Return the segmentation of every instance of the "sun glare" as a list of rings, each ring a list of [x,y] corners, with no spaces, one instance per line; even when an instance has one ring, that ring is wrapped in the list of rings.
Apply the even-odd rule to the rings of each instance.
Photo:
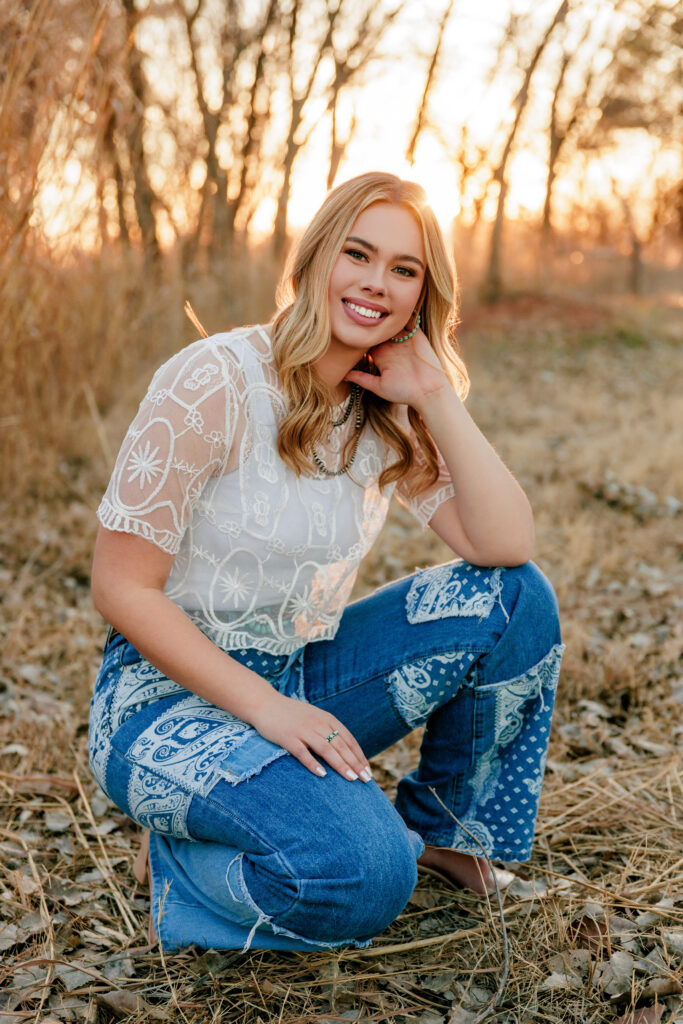
[[[385,170],[420,183],[445,230],[459,218],[468,223],[473,214],[474,204],[489,185],[480,212],[485,221],[496,215],[498,187],[490,178],[515,111],[510,100],[516,87],[513,72],[500,74],[490,86],[485,77],[510,9],[509,0],[492,0],[485,13],[464,0],[459,19],[454,17],[448,41],[451,63],[443,66],[430,100],[426,129],[420,135],[412,164],[405,157],[424,81],[424,60],[385,60],[381,74],[368,76],[364,85],[350,86],[339,95],[338,126],[341,136],[356,119],[359,125],[347,146],[336,177],[337,183],[368,170]],[[656,177],[680,174],[680,154],[641,128],[614,132],[612,147],[566,156],[558,181],[554,217],[560,226],[588,194],[618,210],[627,196],[642,220],[648,219]],[[69,154],[64,140],[71,134],[64,115],[53,127],[54,135],[41,168],[42,184],[32,218],[55,248],[94,247],[101,241],[103,210],[110,238],[120,229],[114,182],[99,186],[90,154]],[[149,159],[148,174],[161,200],[156,211],[161,245],[167,247],[194,223],[206,174],[204,159],[196,154],[185,170],[160,107],[152,105],[147,112],[148,126],[158,145],[157,159]],[[325,196],[329,163],[331,118],[322,105],[307,112],[307,140],[295,157],[288,210],[288,226],[299,232]],[[547,124],[531,111],[524,141],[514,148],[505,174],[508,186],[505,214],[510,218],[539,217],[544,205],[547,173]],[[173,85],[162,57],[168,44],[162,20],[149,19],[143,40],[159,63],[164,95],[173,98]],[[278,203],[273,189],[260,200],[249,222],[250,235],[261,240],[272,231]],[[433,44],[433,26],[440,7],[434,0],[427,0],[422,18],[410,7],[415,43],[424,48]],[[271,98],[268,138],[277,171],[277,158],[270,142],[285,135],[290,111],[277,91]],[[470,147],[483,146],[488,160],[463,183],[460,125],[465,125]],[[187,116],[192,104],[188,95],[176,95],[178,110]],[[226,137],[218,157],[227,165],[232,158]],[[392,36],[393,47],[405,47],[407,40]]]

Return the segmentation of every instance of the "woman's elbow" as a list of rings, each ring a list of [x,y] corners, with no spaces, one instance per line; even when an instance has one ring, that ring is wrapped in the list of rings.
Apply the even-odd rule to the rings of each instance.
[[[500,539],[500,543],[492,545],[491,550],[486,552],[486,558],[479,564],[493,565],[512,568],[526,563],[531,560],[535,546],[535,533],[532,521],[526,529],[516,532],[514,536],[509,536]]]
[[[515,542],[506,554],[505,560],[496,563],[508,567],[512,567],[524,564],[532,559],[535,546],[535,532],[532,524],[530,529],[524,536],[517,538]]]

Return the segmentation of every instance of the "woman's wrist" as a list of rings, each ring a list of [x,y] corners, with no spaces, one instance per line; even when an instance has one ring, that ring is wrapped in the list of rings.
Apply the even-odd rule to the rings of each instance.
[[[462,402],[450,383],[444,374],[444,381],[440,386],[424,392],[416,402],[411,405],[421,417],[427,426],[444,411],[452,409],[454,405],[462,406]]]
[[[257,676],[257,681],[248,690],[242,704],[240,717],[259,731],[259,723],[263,715],[272,715],[274,709],[281,705],[289,699],[277,690],[266,680],[262,676]]]

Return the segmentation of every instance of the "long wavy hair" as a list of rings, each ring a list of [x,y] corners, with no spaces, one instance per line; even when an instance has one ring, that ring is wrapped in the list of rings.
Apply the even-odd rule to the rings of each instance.
[[[455,347],[456,303],[456,274],[444,238],[421,186],[388,173],[370,172],[353,178],[332,190],[291,252],[276,294],[277,311],[273,319],[272,339],[274,359],[287,403],[287,411],[279,425],[278,454],[299,475],[312,471],[311,453],[313,445],[322,443],[330,432],[335,396],[316,373],[313,364],[327,351],[331,336],[328,300],[328,289],[333,266],[358,215],[371,204],[381,201],[399,205],[411,212],[422,229],[426,256],[426,272],[420,303],[423,330],[456,392],[464,399],[469,388],[469,377]],[[365,389],[361,394],[366,420],[397,458],[384,467],[379,478],[380,489],[393,481],[399,482],[416,466],[409,490],[415,496],[436,481],[438,474],[438,457],[436,448],[418,413],[409,407],[409,421],[420,447],[416,455],[408,435],[392,413],[390,403]],[[372,372],[372,357],[366,354],[357,365]],[[352,434],[342,458],[346,459],[355,438]]]

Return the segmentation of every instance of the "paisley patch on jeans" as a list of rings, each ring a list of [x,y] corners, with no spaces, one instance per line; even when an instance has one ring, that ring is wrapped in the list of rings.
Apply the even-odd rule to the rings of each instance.
[[[479,752],[474,769],[468,781],[472,797],[461,822],[483,843],[487,853],[506,859],[524,859],[529,856],[545,765],[552,709],[559,676],[564,644],[555,644],[543,659],[519,677],[481,687],[477,696],[495,703],[491,710],[494,718],[493,728],[489,734],[490,747]],[[480,848],[456,825],[453,847],[465,852],[480,853]]]
[[[501,578],[502,568],[489,569],[478,567],[466,562],[460,562],[417,571],[406,597],[406,612],[409,623],[415,624],[456,616],[488,617],[496,602],[501,600],[502,583]]]
[[[443,702],[444,684],[452,684],[453,677],[464,673],[475,659],[476,655],[470,652],[449,652],[419,659],[401,666],[396,669],[386,677],[396,710],[409,727],[414,728],[428,717],[435,708]]]
[[[198,696],[191,694],[165,711],[140,733],[126,750],[120,751],[133,765],[154,773],[179,786],[190,796],[195,793],[205,796],[218,780],[230,776],[231,756],[249,740],[259,741],[259,747],[264,744],[268,750],[260,753],[261,767],[268,756],[272,759],[287,751],[263,739],[254,728],[232,714],[209,703]],[[112,736],[112,746],[117,747],[117,733]]]
[[[152,772],[135,767],[131,772],[128,782],[128,807],[131,817],[144,827],[162,833],[191,840],[186,824],[188,807],[191,798],[182,787]]]
[[[123,666],[111,700],[110,711],[110,731],[115,732],[124,722],[151,701],[152,701],[187,691],[175,682],[169,679],[159,670],[142,658],[136,664]]]
[[[108,692],[96,690],[90,702],[89,737],[89,760],[91,769],[96,780],[104,792],[106,792],[106,773],[110,750],[109,733],[106,724],[106,710],[109,699]]]
[[[547,689],[552,695],[551,704],[552,705],[559,678],[562,654],[565,648],[565,644],[556,644],[544,658],[519,678],[494,684],[496,695],[495,724],[495,745],[508,745],[520,732],[524,723],[522,708],[527,701],[533,698],[541,698],[541,710],[545,710],[543,690]]]

